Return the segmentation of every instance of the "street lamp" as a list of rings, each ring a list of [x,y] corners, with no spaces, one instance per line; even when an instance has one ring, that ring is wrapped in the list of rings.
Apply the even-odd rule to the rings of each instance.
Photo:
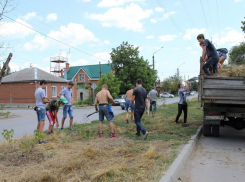
[[[153,62],[153,71],[154,69],[154,54],[159,51],[159,50],[163,48],[163,46],[161,47],[156,51],[153,53],[153,58],[152,56]],[[155,86],[155,81],[154,83],[154,88]]]

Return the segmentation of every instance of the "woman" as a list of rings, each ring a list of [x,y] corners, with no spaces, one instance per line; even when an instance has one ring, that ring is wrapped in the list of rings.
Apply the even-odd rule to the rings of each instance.
[[[223,68],[223,64],[225,60],[227,57],[228,56],[224,53],[220,51],[217,51],[218,54],[220,58],[219,59],[218,65],[220,69],[221,68],[222,69]]]
[[[187,88],[185,89],[183,84],[181,83],[179,83],[178,86],[179,91],[178,91],[180,99],[178,103],[178,113],[176,117],[175,124],[177,124],[180,116],[181,116],[182,110],[184,111],[184,122],[186,125],[187,119],[187,109],[186,94],[188,90]],[[188,82],[187,83],[188,85]]]

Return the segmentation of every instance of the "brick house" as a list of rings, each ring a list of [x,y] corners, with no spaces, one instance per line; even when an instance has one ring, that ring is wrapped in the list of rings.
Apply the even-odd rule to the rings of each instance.
[[[69,81],[71,80],[75,82],[77,82],[77,88],[78,86],[77,93],[78,99],[84,100],[88,99],[89,95],[90,93],[91,95],[91,89],[88,90],[83,88],[82,90],[81,87],[87,86],[91,86],[94,82],[97,86],[100,76],[100,71],[102,76],[102,74],[104,74],[108,75],[108,73],[113,71],[111,67],[111,64],[99,64],[95,65],[75,66],[69,66],[69,63],[66,63],[66,73],[61,73],[64,74],[63,78],[65,78]],[[88,93],[85,92],[87,91]]]
[[[11,104],[16,104],[20,103],[25,104],[31,104],[31,105],[35,104],[35,97],[34,95],[35,91],[39,86],[39,82],[44,79],[48,83],[45,90],[46,97],[50,99],[54,98],[58,98],[57,97],[61,90],[67,86],[68,81],[39,69],[35,67],[30,67],[32,68],[27,68],[2,78],[2,84],[0,87],[0,103]],[[76,101],[77,97],[76,92],[73,92],[73,100]],[[77,89],[76,83],[73,88],[73,91]]]

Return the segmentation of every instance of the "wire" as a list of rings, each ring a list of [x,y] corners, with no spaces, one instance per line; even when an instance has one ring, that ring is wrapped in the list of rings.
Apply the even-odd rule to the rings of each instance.
[[[49,38],[58,42],[69,47],[81,52],[96,58],[104,61],[108,61],[107,60],[100,58],[91,54],[76,48],[76,47],[71,46],[54,38],[43,33],[28,26],[23,24],[24,23],[21,23],[5,15],[1,15],[21,25],[34,31]]]
[[[211,24],[211,31],[213,26],[212,22],[211,13],[210,14],[209,2],[208,1],[210,0],[207,0],[208,7],[210,20]],[[213,32],[212,30],[212,34],[213,36]]]
[[[202,8],[203,13],[205,20],[208,32],[209,36],[210,36],[210,35],[207,22],[204,10],[202,3],[202,1],[200,0],[200,1]]]
[[[193,26],[196,27],[193,22],[190,16],[190,14],[189,14],[187,9],[183,1],[184,0],[181,0],[184,7],[186,11],[186,13],[187,13],[190,20]]]
[[[217,14],[218,26],[218,40],[220,37],[220,32],[219,25],[219,21],[218,8],[218,4],[217,0],[216,1],[217,10]]]

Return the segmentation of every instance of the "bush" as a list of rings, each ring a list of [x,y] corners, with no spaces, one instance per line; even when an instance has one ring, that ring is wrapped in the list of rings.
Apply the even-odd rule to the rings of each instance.
[[[83,101],[83,103],[89,106],[93,105],[93,98],[91,97],[88,99]]]

